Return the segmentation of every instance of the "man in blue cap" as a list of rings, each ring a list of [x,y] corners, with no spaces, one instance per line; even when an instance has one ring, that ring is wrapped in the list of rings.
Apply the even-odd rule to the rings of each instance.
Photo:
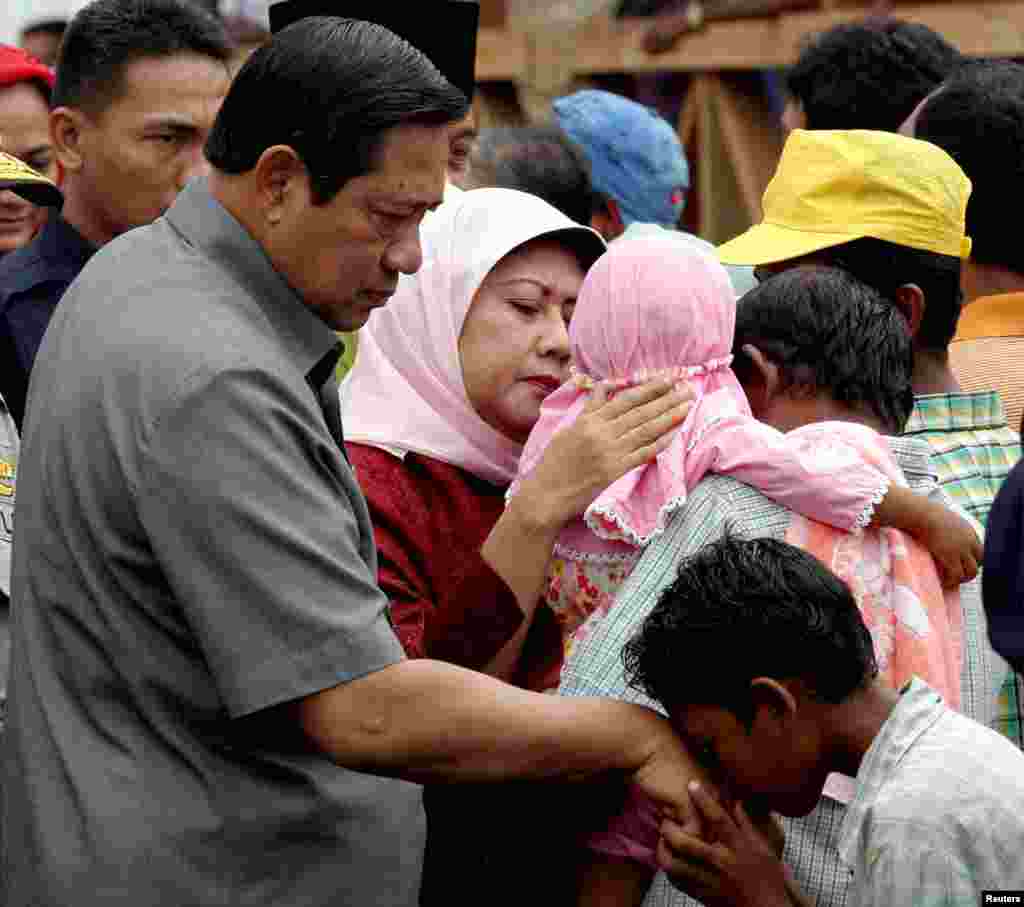
[[[583,151],[590,162],[594,201],[590,224],[609,242],[624,236],[628,238],[662,230],[674,231],[679,238],[713,255],[714,247],[703,239],[680,230],[679,225],[690,184],[688,161],[678,135],[669,123],[654,111],[630,99],[602,90],[583,90],[554,100],[553,109],[556,123]],[[726,266],[736,295],[741,295],[755,285],[751,269]]]
[[[632,223],[652,223],[668,229],[676,229],[684,208],[686,193],[690,185],[688,162],[679,138],[668,122],[650,109],[624,97],[600,90],[584,90],[555,100],[553,106],[556,121],[565,133],[582,148],[590,162],[595,201],[592,225],[608,240],[618,239]]]

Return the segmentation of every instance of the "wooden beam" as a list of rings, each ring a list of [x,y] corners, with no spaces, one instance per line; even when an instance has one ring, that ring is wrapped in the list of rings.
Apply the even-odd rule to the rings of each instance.
[[[924,4],[897,4],[891,13],[898,18],[924,24],[941,34],[968,56],[987,57],[1024,56],[1024,2],[936,2]],[[781,41],[790,57],[795,60],[803,36],[809,32],[821,31],[839,23],[854,21],[863,18],[863,10],[846,7],[826,12],[814,13],[792,13],[781,20]]]
[[[596,17],[578,29],[574,68],[577,75],[610,73],[668,71],[704,71],[745,68],[764,68],[784,65],[779,46],[779,21],[773,17],[725,23],[713,23],[698,32],[684,36],[672,50],[653,56],[642,49],[641,42],[646,25],[643,21],[626,23],[601,17]]]
[[[530,54],[526,34],[516,29],[480,28],[478,34],[476,70],[477,82],[518,81],[524,78],[530,66]]]
[[[789,13],[778,17],[711,23],[700,31],[683,37],[671,51],[656,55],[647,54],[640,45],[645,22],[627,23],[599,16],[572,30],[573,49],[572,72],[579,77],[593,74],[665,71],[712,71],[784,67],[795,62],[804,36],[842,22],[862,20],[867,12],[863,7],[840,7],[834,9],[802,13]],[[960,1],[896,5],[893,10],[894,16],[930,26],[970,56],[1024,56],[1024,2],[970,2]],[[478,44],[478,78],[482,81],[522,80],[528,78],[532,59],[531,44],[540,38],[512,29],[481,29]],[[555,25],[542,39],[549,44],[557,37],[554,32],[568,27]]]

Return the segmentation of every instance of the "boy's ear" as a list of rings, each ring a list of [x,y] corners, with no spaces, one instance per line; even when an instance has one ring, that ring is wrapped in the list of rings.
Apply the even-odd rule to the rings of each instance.
[[[749,360],[751,366],[744,375],[743,388],[755,417],[766,411],[778,392],[782,384],[778,366],[766,357],[759,348],[752,344],[743,344],[742,351]]]
[[[755,724],[764,710],[771,720],[780,724],[786,723],[795,716],[797,709],[797,701],[792,692],[783,684],[774,679],[766,677],[759,677],[751,680],[751,697]]]
[[[911,336],[916,338],[920,330],[925,313],[926,301],[923,291],[915,284],[905,284],[897,288],[895,295],[896,305],[907,321]]]

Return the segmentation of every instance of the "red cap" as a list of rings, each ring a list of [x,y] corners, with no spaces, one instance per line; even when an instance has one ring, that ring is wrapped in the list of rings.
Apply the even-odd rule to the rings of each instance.
[[[55,74],[53,70],[21,49],[8,45],[0,44],[0,88],[7,87],[25,81],[41,81],[48,91],[54,87],[55,79]]]

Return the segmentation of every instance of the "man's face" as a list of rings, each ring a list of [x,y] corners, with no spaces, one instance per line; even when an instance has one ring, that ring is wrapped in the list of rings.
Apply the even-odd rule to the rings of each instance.
[[[277,270],[327,324],[339,331],[353,331],[363,326],[374,309],[385,305],[395,290],[399,275],[416,273],[422,261],[419,232],[424,213],[442,202],[449,149],[449,126],[401,125],[386,132],[370,172],[349,180],[329,203],[315,205],[307,175],[285,203],[279,219],[264,241],[266,251]]]
[[[57,167],[49,134],[49,109],[41,90],[34,82],[22,82],[0,90],[0,148],[51,179],[56,180]],[[31,240],[45,220],[47,209],[36,206],[10,191],[0,191],[0,255],[18,248]]]
[[[810,812],[820,799],[829,770],[822,753],[821,741],[812,725],[794,714],[784,723],[765,706],[759,707],[749,729],[728,709],[716,706],[693,705],[672,715],[672,725],[685,742],[690,753],[696,758],[725,797],[788,816],[803,816]]]
[[[140,59],[128,65],[123,72],[122,91],[96,117],[81,113],[80,163],[75,170],[76,192],[80,193],[99,232],[111,238],[133,228],[150,223],[166,211],[189,180],[207,171],[202,149],[229,83],[226,65],[207,57],[193,54],[180,54],[168,57]]]

